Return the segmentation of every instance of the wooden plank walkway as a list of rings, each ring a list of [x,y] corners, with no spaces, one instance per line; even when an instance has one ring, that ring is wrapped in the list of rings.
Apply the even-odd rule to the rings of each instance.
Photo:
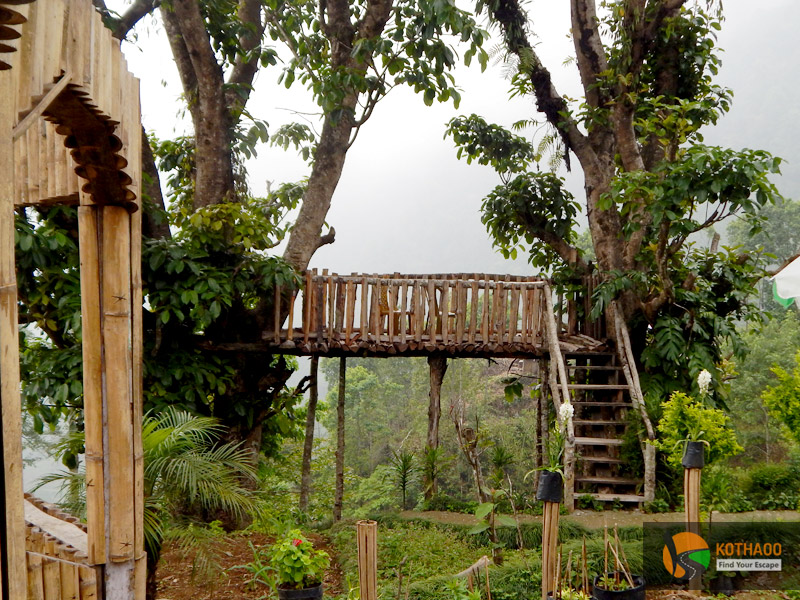
[[[303,289],[297,290],[276,289],[273,328],[263,333],[263,342],[274,352],[288,354],[338,356],[416,356],[442,352],[454,357],[539,357],[549,354],[545,294],[552,294],[548,281],[542,278],[487,274],[379,275],[353,274],[347,276],[306,271]],[[565,349],[591,351],[600,346],[600,342],[582,335],[562,336],[561,342]]]

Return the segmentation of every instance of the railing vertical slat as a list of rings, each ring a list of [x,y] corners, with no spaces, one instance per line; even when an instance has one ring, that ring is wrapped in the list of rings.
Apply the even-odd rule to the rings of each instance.
[[[304,311],[302,327],[303,331],[303,341],[304,345],[308,345],[309,341],[309,335],[312,324],[313,307],[312,302],[313,296],[312,275],[310,271],[306,271],[306,278],[305,287],[303,291],[304,296],[303,301],[303,307]]]
[[[319,346],[323,341],[323,329],[324,325],[326,300],[324,277],[315,277],[314,282],[314,290],[316,303],[315,310],[315,317],[316,321],[315,326],[316,336],[315,343]]]
[[[337,340],[341,340],[343,331],[345,327],[344,323],[345,319],[345,306],[346,298],[344,281],[339,277],[337,276],[335,281],[336,293],[336,300],[335,337]]]
[[[349,345],[352,341],[352,334],[354,322],[355,304],[355,285],[352,280],[348,279],[345,288],[345,294],[346,298],[345,305],[346,320],[345,329],[345,342]]]
[[[287,327],[287,332],[286,341],[293,342],[294,313],[296,297],[298,291],[294,290],[291,290],[289,298],[289,309]]]
[[[434,343],[436,339],[436,325],[437,315],[435,293],[435,283],[431,280],[428,284],[427,288],[428,296],[428,333],[430,342]]]
[[[510,299],[511,304],[510,309],[509,334],[509,342],[514,343],[517,332],[518,317],[519,309],[519,305],[520,285],[512,285]]]
[[[448,342],[449,336],[449,313],[450,315],[449,304],[450,300],[449,296],[449,282],[445,281],[442,287],[441,302],[441,329],[442,341],[445,346]]]
[[[327,301],[327,339],[329,344],[333,340],[335,327],[335,321],[336,301],[335,294],[336,290],[334,281],[335,273],[327,277],[326,285]]]
[[[368,296],[369,288],[366,277],[363,277],[361,282],[360,323],[360,341],[368,341]]]
[[[371,333],[375,342],[380,342],[380,296],[380,280],[378,280],[372,289],[372,308],[370,317],[370,333]]]
[[[489,324],[491,316],[490,313],[490,284],[484,276],[484,285],[482,303],[483,304],[481,329],[482,343],[485,344],[489,343]]]
[[[414,320],[414,339],[417,343],[421,342],[424,325],[424,307],[422,297],[422,288],[421,283],[418,281],[414,283],[413,295],[412,299],[414,304],[413,312]]]
[[[468,335],[468,343],[473,344],[475,343],[475,338],[477,323],[477,313],[479,298],[479,290],[477,278],[473,280],[471,286],[470,303],[470,315]]]
[[[399,324],[400,330],[399,335],[401,344],[405,344],[407,340],[408,323],[406,321],[407,317],[408,285],[406,281],[404,280],[401,285],[400,294],[400,309]]]
[[[397,287],[394,281],[390,281],[388,285],[388,304],[387,325],[389,341],[391,343],[393,342],[395,333],[395,319],[397,304]],[[398,328],[399,326],[399,319],[398,321]]]

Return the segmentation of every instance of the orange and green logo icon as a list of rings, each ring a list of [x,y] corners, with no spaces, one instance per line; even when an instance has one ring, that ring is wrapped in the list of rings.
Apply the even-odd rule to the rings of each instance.
[[[681,532],[671,537],[665,532],[665,544],[662,554],[663,563],[668,572],[676,579],[680,581],[687,581],[701,575],[708,568],[710,561],[710,551],[708,545],[704,539],[698,535],[690,532]]]

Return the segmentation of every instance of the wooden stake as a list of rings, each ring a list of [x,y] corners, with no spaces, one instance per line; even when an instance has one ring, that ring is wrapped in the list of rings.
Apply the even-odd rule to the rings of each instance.
[[[587,567],[587,558],[586,539],[584,535],[582,545],[582,590],[585,594],[589,595],[589,587]]]
[[[377,522],[369,520],[362,520],[357,522],[358,565],[360,594],[361,600],[377,600]]]

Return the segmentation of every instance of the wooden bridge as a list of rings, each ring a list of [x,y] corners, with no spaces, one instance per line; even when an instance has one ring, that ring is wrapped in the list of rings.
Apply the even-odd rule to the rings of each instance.
[[[615,342],[608,340],[606,318],[593,322],[584,317],[590,313],[590,298],[598,279],[585,277],[578,287],[584,295],[555,300],[548,280],[540,277],[476,274],[391,275],[339,274],[311,270],[305,273],[302,289],[275,289],[273,327],[263,333],[263,344],[273,352],[299,355],[384,357],[436,355],[455,358],[514,358],[541,359],[542,395],[538,412],[547,414],[551,400],[557,415],[562,404],[572,403],[575,417],[564,424],[567,430],[564,453],[566,505],[571,508],[577,498],[588,495],[597,500],[640,503],[652,499],[654,490],[654,451],[652,445],[642,443],[646,466],[645,481],[627,476],[621,453],[630,410],[638,411],[652,440],[652,430],[642,399],[629,342],[618,353]],[[614,339],[628,340],[625,326],[616,319]],[[431,389],[431,400],[440,393]],[[540,433],[546,435],[547,424]]]
[[[273,328],[263,333],[263,341],[274,351],[288,354],[338,356],[354,355],[385,356],[395,355],[416,356],[439,352],[454,357],[516,357],[527,358],[548,356],[556,347],[568,352],[594,352],[605,345],[585,332],[597,334],[599,328],[578,322],[575,301],[566,304],[567,323],[559,326],[549,282],[544,278],[486,274],[374,275],[353,274],[345,276],[312,270],[306,273],[303,289],[297,290],[276,289]]]

